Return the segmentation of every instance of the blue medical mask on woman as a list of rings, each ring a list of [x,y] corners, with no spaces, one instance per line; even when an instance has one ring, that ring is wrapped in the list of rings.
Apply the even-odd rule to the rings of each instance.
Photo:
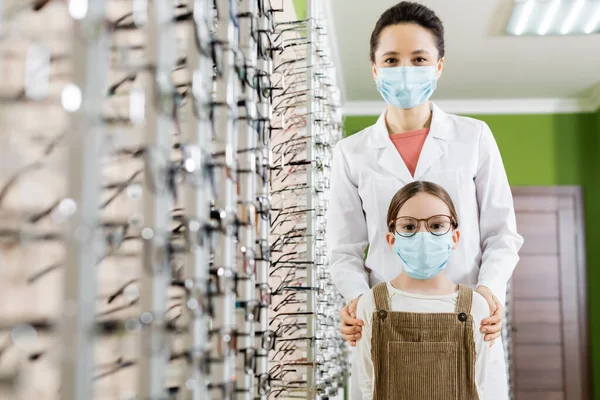
[[[397,108],[406,109],[410,109],[422,104],[430,98],[437,86],[437,66],[399,66],[401,67],[378,68],[376,84],[379,92],[387,103]]]
[[[445,269],[449,260],[454,244],[452,236],[452,231],[440,236],[436,236],[428,232],[419,232],[410,237],[404,237],[397,233],[395,235],[395,241],[393,249],[403,262],[404,268],[404,272],[410,277],[414,279],[423,280],[430,279],[436,276]]]

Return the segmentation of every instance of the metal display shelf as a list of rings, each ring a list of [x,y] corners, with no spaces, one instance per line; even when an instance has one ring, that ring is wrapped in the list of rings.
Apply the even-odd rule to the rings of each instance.
[[[341,136],[341,110],[322,3],[309,0],[307,20],[293,20],[291,0],[102,0],[0,1],[1,36],[0,41],[0,135],[6,144],[0,166],[0,301],[8,305],[0,318],[0,399],[174,399],[205,400],[290,398],[325,399],[341,394],[348,365],[346,348],[337,331],[343,301],[328,275],[324,233],[332,147]]]

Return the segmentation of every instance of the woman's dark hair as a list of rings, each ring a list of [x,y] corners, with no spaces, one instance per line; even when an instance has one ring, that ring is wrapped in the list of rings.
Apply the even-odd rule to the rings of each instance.
[[[434,196],[440,199],[447,205],[451,215],[454,229],[458,228],[458,216],[453,202],[447,191],[440,186],[434,183],[426,181],[415,181],[404,186],[395,194],[390,203],[387,215],[387,224],[389,231],[393,233],[395,230],[395,225],[398,214],[403,205],[410,199],[420,193],[426,193]]]
[[[436,46],[441,59],[445,54],[444,30],[443,23],[432,10],[421,4],[407,1],[403,1],[388,9],[381,15],[375,26],[370,39],[370,58],[371,62],[375,63],[375,53],[379,45],[379,41],[381,33],[386,27],[397,24],[410,23],[416,24],[430,31],[436,39]]]

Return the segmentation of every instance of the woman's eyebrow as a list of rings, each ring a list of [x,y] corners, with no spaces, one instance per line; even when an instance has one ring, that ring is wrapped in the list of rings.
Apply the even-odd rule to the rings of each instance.
[[[400,54],[399,52],[395,51],[391,50],[393,51],[388,51],[382,54],[381,57],[392,56],[396,56]],[[427,50],[421,49],[419,49],[414,51],[410,54],[414,55],[425,54],[430,54]]]

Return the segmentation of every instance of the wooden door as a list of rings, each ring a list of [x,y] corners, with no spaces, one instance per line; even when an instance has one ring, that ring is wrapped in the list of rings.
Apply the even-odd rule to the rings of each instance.
[[[559,187],[555,188],[513,188],[518,230],[525,240],[520,256],[520,261],[512,278],[509,299],[511,305],[512,345],[512,380],[514,399],[519,400],[590,400],[586,297],[586,287],[581,192],[578,187]]]

